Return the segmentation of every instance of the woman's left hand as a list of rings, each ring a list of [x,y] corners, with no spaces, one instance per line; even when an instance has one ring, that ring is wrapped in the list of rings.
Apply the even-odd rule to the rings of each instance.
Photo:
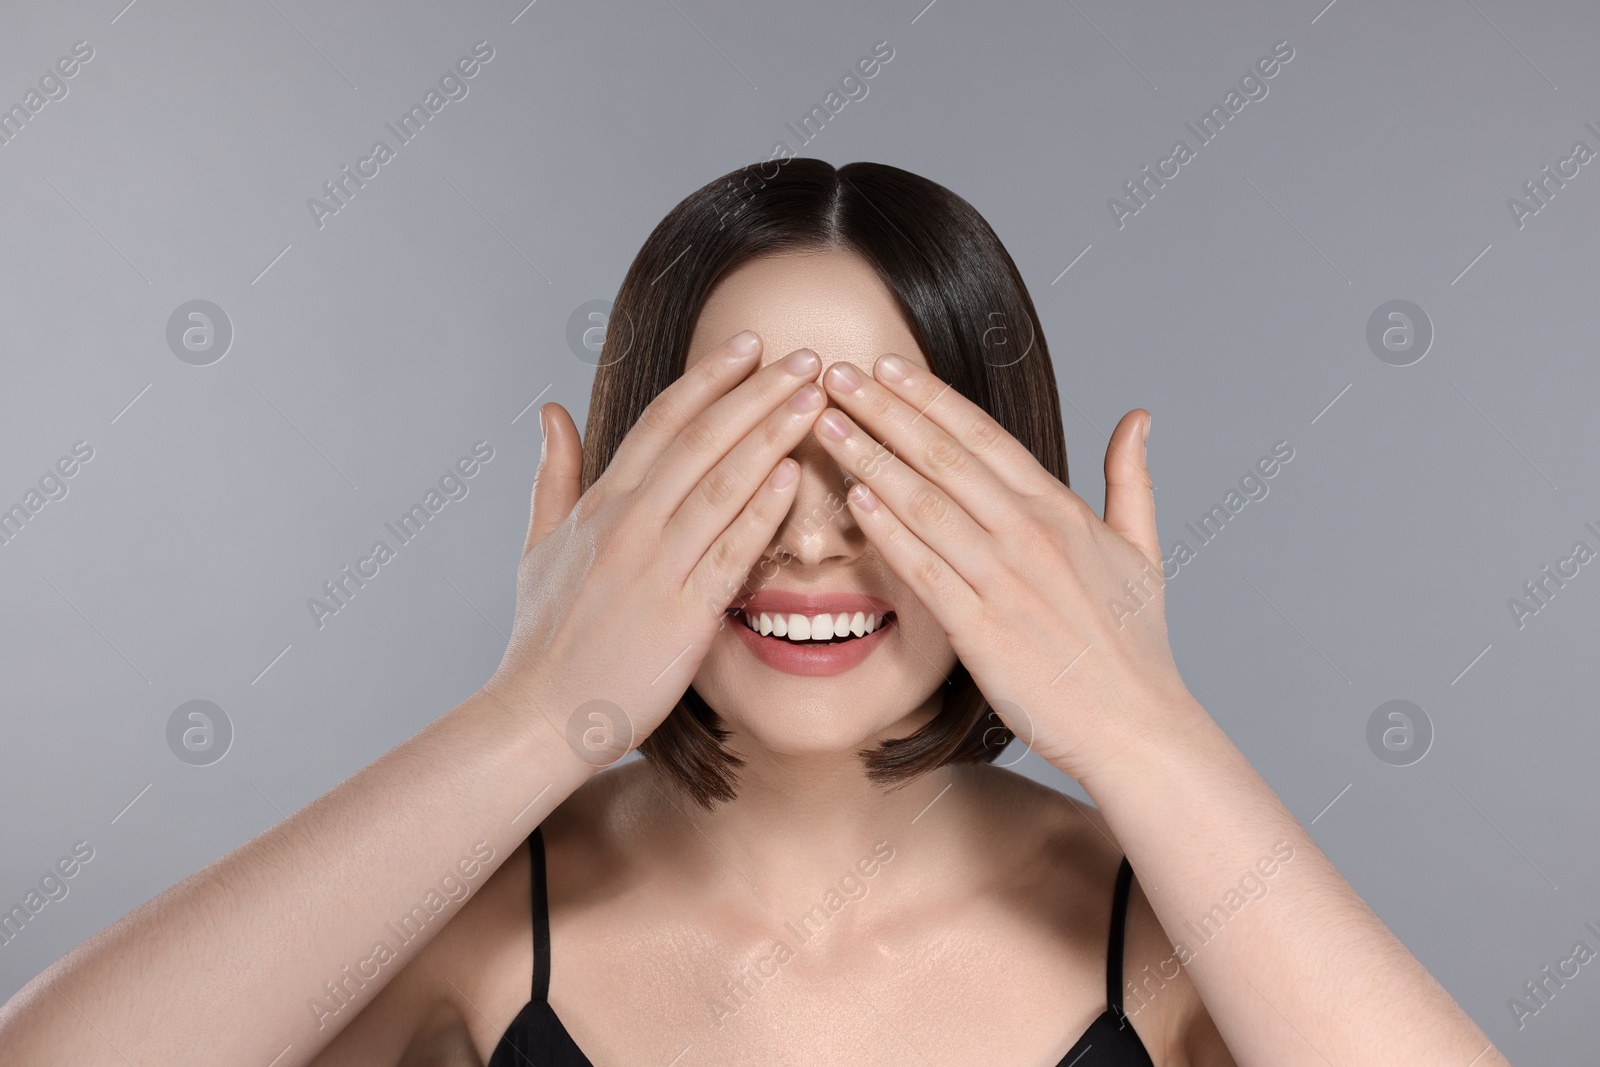
[[[1104,522],[990,415],[928,371],[896,355],[883,355],[868,379],[847,362],[834,363],[822,379],[833,405],[814,425],[817,438],[856,484],[847,495],[854,517],[886,562],[944,627],[955,653],[1009,728],[1043,758],[1080,781],[1130,749],[1182,731],[1207,717],[1179,677],[1166,633],[1162,568],[1145,447],[1150,415],[1141,408],[1125,414],[1111,436],[1105,457],[1106,499]]]

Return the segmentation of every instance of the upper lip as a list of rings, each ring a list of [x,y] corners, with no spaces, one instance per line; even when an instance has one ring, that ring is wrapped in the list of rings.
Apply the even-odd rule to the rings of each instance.
[[[729,610],[740,610],[756,614],[798,614],[809,617],[827,613],[831,614],[860,612],[886,615],[893,611],[892,605],[880,599],[864,594],[852,592],[829,593],[825,592],[802,593],[764,590],[734,600]]]

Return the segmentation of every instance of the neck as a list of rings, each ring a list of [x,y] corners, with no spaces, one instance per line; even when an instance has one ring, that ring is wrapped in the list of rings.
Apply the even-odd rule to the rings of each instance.
[[[902,857],[949,855],[960,811],[955,767],[942,767],[907,782],[887,785],[872,781],[856,751],[795,754],[779,752],[757,745],[747,733],[735,733],[726,743],[745,763],[737,770],[736,798],[708,811],[663,782],[659,787],[672,806],[662,805],[659,843],[679,864],[696,869],[686,876],[753,887],[761,899],[778,900],[801,896],[887,849]],[[933,716],[921,709],[883,736],[908,736]],[[857,748],[872,749],[882,738],[871,738]]]

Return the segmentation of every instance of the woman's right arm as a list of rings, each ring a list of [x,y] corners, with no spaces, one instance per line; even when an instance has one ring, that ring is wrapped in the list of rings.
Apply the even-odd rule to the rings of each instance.
[[[723,621],[723,613],[791,507],[798,469],[786,456],[803,438],[823,405],[814,381],[821,361],[798,373],[780,362],[759,371],[759,341],[743,352],[725,344],[661,393],[622,443],[604,475],[579,499],[581,444],[571,417],[556,403],[540,409],[545,441],[521,567],[513,636],[499,670],[478,692],[317,800],[96,934],[49,967],[0,1008],[0,1041],[8,1064],[304,1065],[310,1062],[459,909],[544,817],[596,770],[636,745],[665,718],[690,682]],[[589,751],[594,699],[627,734],[613,751]],[[386,1035],[372,1062],[393,1062],[426,1020],[418,1018]],[[809,387],[817,396],[807,411],[783,402]]]
[[[318,799],[87,940],[21,989],[0,1014],[0,1041],[8,1063],[268,1064],[289,1048],[276,1067],[309,1061],[380,989],[454,913],[543,817],[592,773],[538,715],[502,705],[480,692]]]

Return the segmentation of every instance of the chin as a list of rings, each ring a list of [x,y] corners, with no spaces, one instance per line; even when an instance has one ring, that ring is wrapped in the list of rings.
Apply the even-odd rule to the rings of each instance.
[[[819,708],[791,708],[791,713],[780,718],[761,709],[741,707],[728,712],[717,712],[734,735],[729,745],[742,755],[761,753],[784,757],[832,757],[850,755],[875,747],[882,737],[896,734],[897,717],[891,714],[878,723],[869,722],[857,709],[844,714]],[[719,705],[708,696],[707,701],[715,710]]]
[[[911,735],[932,717],[933,712],[919,710],[942,686],[943,676],[923,677],[927,670],[913,671],[887,657],[834,676],[811,677],[787,674],[752,661],[734,634],[723,634],[693,680],[696,691],[733,734],[729,746],[742,753],[762,752],[794,757],[851,755],[874,747],[884,738]]]

